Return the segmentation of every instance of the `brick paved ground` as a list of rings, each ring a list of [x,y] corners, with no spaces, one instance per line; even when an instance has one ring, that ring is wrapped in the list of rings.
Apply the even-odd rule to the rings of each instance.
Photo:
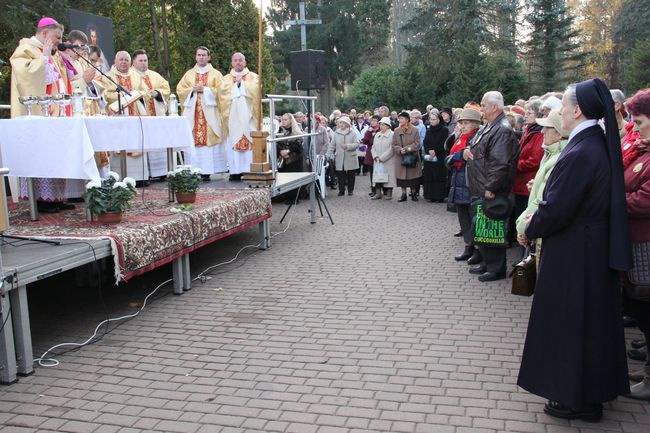
[[[155,301],[138,317],[118,327],[94,345],[57,357],[62,364],[55,368],[37,368],[35,374],[0,390],[0,431],[131,432],[144,431],[231,433],[240,432],[345,433],[380,432],[428,433],[449,432],[650,432],[650,406],[624,398],[606,406],[603,423],[563,422],[542,414],[543,400],[520,390],[515,384],[531,300],[510,296],[508,281],[481,284],[450,257],[461,250],[461,241],[451,236],[457,229],[456,217],[439,204],[368,200],[366,178],[360,178],[355,197],[331,197],[328,201],[337,225],[322,219],[315,225],[308,224],[307,203],[298,205],[288,232],[275,238],[271,251],[246,253],[241,261],[215,270],[212,279],[180,297],[165,296]],[[36,356],[53,344],[87,336],[103,317],[132,311],[154,286],[169,277],[168,267],[121,287],[104,289],[105,311],[95,289],[70,289],[67,276],[30,289]],[[257,241],[255,228],[203,249],[192,257],[194,271],[231,258],[240,247]],[[283,229],[278,223],[285,205],[274,206],[273,231]],[[163,287],[161,295],[170,294],[170,287]]]

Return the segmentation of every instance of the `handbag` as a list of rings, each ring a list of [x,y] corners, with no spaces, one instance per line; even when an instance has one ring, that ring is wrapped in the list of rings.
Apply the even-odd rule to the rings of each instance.
[[[632,242],[633,264],[632,269],[627,272],[626,290],[629,297],[636,300],[645,301],[650,301],[650,241]]]
[[[412,168],[416,167],[417,163],[417,153],[406,153],[401,156],[401,165],[408,168]],[[401,134],[400,137],[401,147],[404,148],[403,141],[403,137]]]
[[[509,244],[507,237],[509,223],[508,219],[496,219],[488,217],[483,211],[484,199],[480,198],[471,203],[472,215],[472,224],[471,231],[474,245],[493,247],[507,248]]]
[[[372,179],[374,183],[385,183],[389,182],[389,174],[386,172],[384,164],[381,162],[377,162],[374,167],[374,169],[372,175]]]
[[[521,296],[530,296],[534,294],[537,276],[535,247],[534,246],[526,248],[526,257],[517,264],[510,275],[512,281],[511,294]]]

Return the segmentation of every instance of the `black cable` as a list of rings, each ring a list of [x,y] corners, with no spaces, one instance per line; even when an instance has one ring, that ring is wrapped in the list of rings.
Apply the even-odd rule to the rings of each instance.
[[[9,304],[9,309],[7,315],[7,316],[0,327],[0,332],[1,334],[8,320],[11,316],[11,312],[12,312],[11,308],[11,304]]]

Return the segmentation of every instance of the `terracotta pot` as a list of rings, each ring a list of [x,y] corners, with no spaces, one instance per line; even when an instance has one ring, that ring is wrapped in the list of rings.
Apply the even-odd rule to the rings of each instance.
[[[121,222],[123,214],[123,212],[104,212],[106,213],[101,213],[96,215],[97,219],[98,222],[106,224],[116,224]]]
[[[179,204],[194,203],[196,199],[196,192],[185,193],[177,192],[176,193],[176,200]]]

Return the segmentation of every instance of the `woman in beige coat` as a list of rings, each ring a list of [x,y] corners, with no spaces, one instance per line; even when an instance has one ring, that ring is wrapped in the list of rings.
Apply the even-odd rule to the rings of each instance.
[[[356,152],[360,144],[356,132],[352,131],[350,118],[346,116],[341,116],[337,122],[338,128],[334,133],[329,145],[326,156],[330,159],[335,159],[335,164],[339,188],[338,196],[343,196],[345,192],[346,183],[348,188],[348,195],[352,196],[354,188],[356,176],[356,171],[359,167],[359,163]]]
[[[372,149],[371,150],[374,166],[373,172],[377,173],[378,166],[382,164],[385,171],[388,175],[388,182],[384,183],[375,182],[373,177],[373,185],[376,189],[376,195],[371,198],[374,200],[382,198],[382,189],[385,200],[391,200],[393,188],[396,187],[395,164],[396,158],[392,147],[393,133],[391,129],[391,123],[389,117],[384,117],[379,122],[380,132],[375,135]]]
[[[397,186],[401,188],[402,194],[398,201],[403,202],[407,200],[407,188],[410,188],[411,196],[413,201],[418,201],[417,194],[422,173],[419,148],[420,138],[418,129],[411,125],[410,120],[410,116],[408,112],[401,112],[398,117],[400,126],[393,131],[392,145],[395,157],[395,170],[397,181]],[[405,167],[402,163],[402,157],[408,154],[415,155],[415,167]]]

